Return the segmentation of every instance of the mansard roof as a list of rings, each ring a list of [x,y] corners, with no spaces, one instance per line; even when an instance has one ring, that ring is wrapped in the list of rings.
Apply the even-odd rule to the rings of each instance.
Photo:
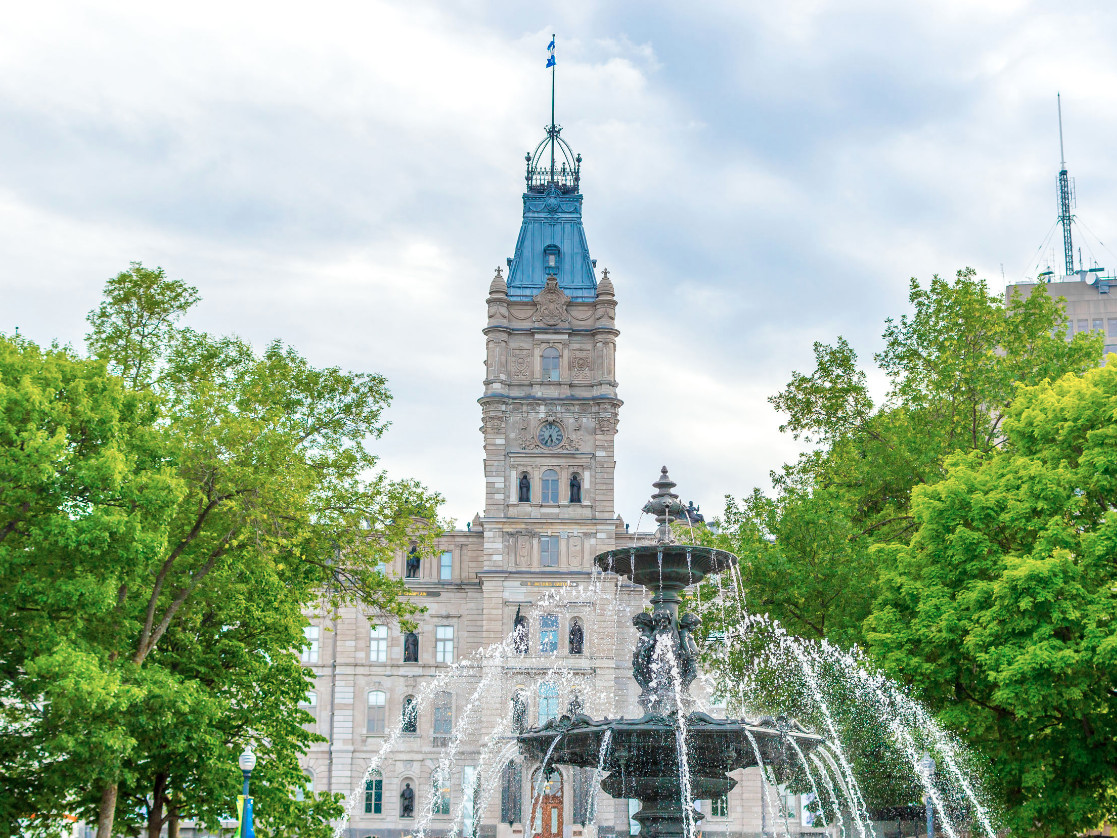
[[[547,135],[534,152],[527,155],[526,190],[523,196],[523,217],[514,255],[509,261],[507,288],[508,298],[515,300],[529,300],[542,290],[548,276],[555,276],[561,289],[574,301],[594,301],[597,291],[594,261],[590,257],[582,220],[582,196],[580,192],[580,155],[574,155],[568,144],[560,136],[561,126],[552,125],[547,128]]]

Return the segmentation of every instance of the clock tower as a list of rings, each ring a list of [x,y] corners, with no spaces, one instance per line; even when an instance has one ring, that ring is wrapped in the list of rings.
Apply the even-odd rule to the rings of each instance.
[[[614,506],[614,442],[620,404],[615,373],[616,301],[607,269],[597,278],[596,260],[591,259],[582,222],[581,159],[560,136],[561,127],[552,125],[534,153],[526,156],[526,189],[523,195],[523,218],[513,257],[507,260],[507,278],[499,267],[488,289],[484,394],[480,399],[485,452],[484,575],[590,575],[593,555],[613,548],[619,523]]]

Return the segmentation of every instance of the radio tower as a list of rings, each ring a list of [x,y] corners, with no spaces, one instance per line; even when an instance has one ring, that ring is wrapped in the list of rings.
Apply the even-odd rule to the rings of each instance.
[[[1059,221],[1062,225],[1064,246],[1065,264],[1065,272],[1068,277],[1074,274],[1074,262],[1071,226],[1073,219],[1071,212],[1071,191],[1063,147],[1063,137],[1061,115],[1061,95],[1057,93],[1061,166],[1058,176],[1059,208]]]

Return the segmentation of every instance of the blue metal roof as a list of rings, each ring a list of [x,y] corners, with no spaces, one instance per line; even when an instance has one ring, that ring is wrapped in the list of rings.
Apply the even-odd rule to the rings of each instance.
[[[552,125],[534,153],[527,155],[527,190],[523,195],[523,218],[514,254],[510,261],[507,288],[509,300],[529,300],[543,289],[547,276],[555,275],[560,288],[574,301],[592,301],[596,299],[597,283],[582,223],[582,196],[579,189],[581,156],[572,156],[568,145],[559,137],[560,127]]]

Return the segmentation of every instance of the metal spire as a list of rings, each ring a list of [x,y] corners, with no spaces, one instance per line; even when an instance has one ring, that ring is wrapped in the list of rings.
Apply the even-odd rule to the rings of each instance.
[[[552,51],[551,67],[552,71],[551,121],[550,128],[551,134],[557,136],[555,121],[555,79],[557,64]],[[555,162],[554,143],[552,140],[550,155],[550,180],[554,182]],[[556,42],[556,34],[552,34],[552,45]]]
[[[1073,245],[1071,228],[1072,222],[1070,184],[1065,159],[1061,114],[1061,94],[1057,93],[1057,99],[1061,166],[1058,178],[1059,204],[1060,213],[1059,220],[1063,228],[1063,233],[1065,264],[1065,272],[1068,277],[1074,273]]]

